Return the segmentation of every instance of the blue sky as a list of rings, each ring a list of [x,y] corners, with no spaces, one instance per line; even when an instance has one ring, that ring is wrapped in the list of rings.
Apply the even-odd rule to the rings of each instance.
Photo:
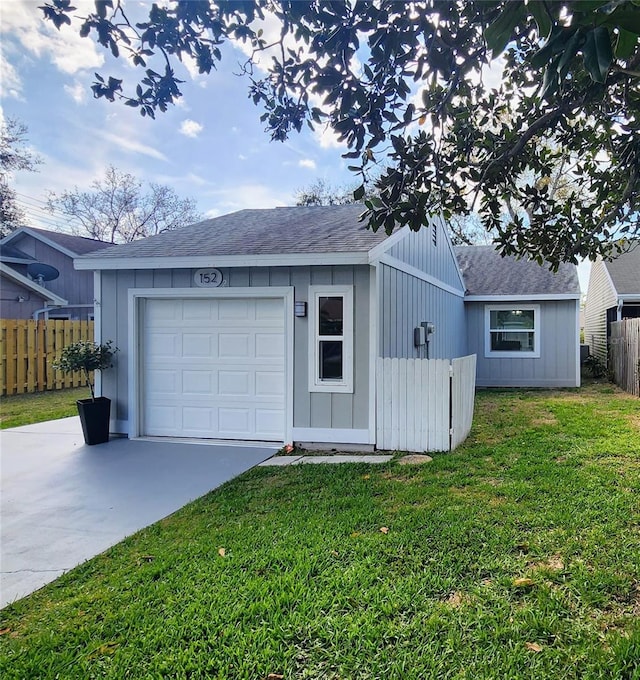
[[[248,98],[248,79],[234,75],[245,56],[240,48],[228,47],[220,69],[207,76],[197,75],[194,68],[185,68],[177,75],[184,80],[182,101],[152,121],[122,104],[93,99],[90,87],[96,71],[134,83],[139,76],[123,59],[117,60],[90,40],[80,38],[77,29],[65,27],[59,32],[41,17],[40,0],[4,0],[0,8],[1,89],[0,114],[6,118],[15,117],[27,125],[29,145],[44,159],[38,173],[16,173],[13,184],[33,226],[66,231],[65,219],[48,214],[43,207],[49,193],[77,188],[89,190],[91,182],[100,178],[109,164],[144,181],[170,185],[179,196],[196,198],[199,210],[208,217],[243,209],[295,204],[295,193],[320,177],[333,185],[351,185],[353,180],[340,153],[344,151],[330,132],[305,129],[284,143],[271,142],[259,118],[261,112]],[[74,0],[78,16],[92,10],[94,3],[88,0]],[[128,2],[127,9],[134,12],[147,9],[150,3]],[[580,266],[581,283],[585,290],[588,266]]]
[[[90,89],[95,70],[133,82],[139,75],[123,60],[114,60],[100,47],[66,27],[60,32],[41,19],[37,0],[7,0],[1,7],[2,55],[2,112],[5,117],[17,117],[29,127],[29,143],[44,160],[38,173],[17,173],[13,182],[34,223],[40,217],[43,228],[57,221],[37,209],[50,191],[88,187],[110,164],[145,181],[171,185],[179,195],[194,197],[202,213],[213,216],[248,207],[269,207],[294,204],[295,192],[321,177],[333,184],[352,183],[339,147],[332,136],[305,130],[284,143],[271,142],[259,120],[261,111],[247,98],[248,79],[233,75],[245,57],[239,48],[227,49],[221,69],[207,76],[191,75],[186,68],[178,75],[184,79],[182,102],[152,120],[123,105],[94,99]],[[94,3],[74,2],[80,12]]]

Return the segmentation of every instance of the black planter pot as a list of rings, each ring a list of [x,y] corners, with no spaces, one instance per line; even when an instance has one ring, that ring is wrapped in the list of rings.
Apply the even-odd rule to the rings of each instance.
[[[77,400],[77,406],[81,422],[86,445],[92,445],[109,442],[110,399],[103,397],[96,397],[95,400],[89,399]]]

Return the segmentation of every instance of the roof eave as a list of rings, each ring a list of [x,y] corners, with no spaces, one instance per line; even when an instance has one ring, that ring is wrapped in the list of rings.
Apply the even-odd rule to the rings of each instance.
[[[69,301],[55,294],[7,266],[4,263],[0,262],[0,272],[25,288],[35,293],[39,296],[57,306],[67,306]]]
[[[369,251],[359,251],[355,252],[311,253],[237,255],[215,256],[181,256],[177,257],[165,256],[107,258],[89,257],[75,257],[73,266],[78,270],[96,270],[169,269],[195,269],[209,267],[225,267],[230,268],[239,267],[266,266],[343,265],[356,265],[369,264]]]
[[[531,294],[524,293],[522,294],[511,294],[505,295],[493,294],[489,295],[481,294],[482,295],[475,294],[465,295],[464,302],[493,302],[532,301],[549,301],[572,300],[579,300],[581,297],[580,293],[561,293]]]

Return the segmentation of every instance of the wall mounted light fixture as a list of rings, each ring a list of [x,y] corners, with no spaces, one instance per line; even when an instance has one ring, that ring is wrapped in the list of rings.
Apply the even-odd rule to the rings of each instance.
[[[307,301],[295,301],[294,306],[294,313],[296,317],[306,317],[307,313]]]

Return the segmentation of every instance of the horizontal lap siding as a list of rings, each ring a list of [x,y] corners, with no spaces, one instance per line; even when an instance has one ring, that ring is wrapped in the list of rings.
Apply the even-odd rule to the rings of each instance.
[[[577,378],[577,360],[578,344],[576,334],[576,300],[539,302],[541,315],[540,324],[540,346],[541,350],[539,358],[485,357],[485,303],[467,303],[468,341],[469,353],[477,353],[477,386],[502,386],[525,387],[531,386],[550,387],[575,386]],[[528,303],[524,299],[521,304]]]
[[[617,296],[603,262],[599,260],[592,264],[585,307],[584,342],[589,345],[591,354],[596,356],[606,362],[607,356],[607,310],[617,306]]]
[[[307,317],[294,319],[294,427],[364,429],[368,428],[369,398],[369,266],[339,266],[321,267],[305,267],[234,268],[222,270],[224,280],[230,288],[247,287],[294,286],[296,301],[308,301],[308,285],[354,285],[354,394],[308,393],[308,331],[311,320]],[[102,303],[100,311],[103,340],[112,339],[120,349],[116,367],[103,374],[103,393],[114,400],[114,418],[122,423],[128,421],[128,291],[132,288],[194,288],[193,276],[195,269],[102,271]]]

